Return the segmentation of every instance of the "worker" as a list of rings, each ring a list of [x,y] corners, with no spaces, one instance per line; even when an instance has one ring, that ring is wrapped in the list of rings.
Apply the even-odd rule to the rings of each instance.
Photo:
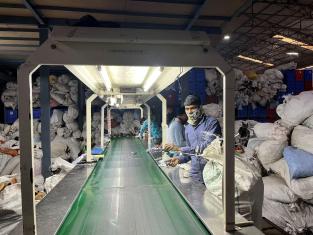
[[[191,160],[191,164],[190,175],[193,180],[198,182],[203,183],[203,178],[202,174],[204,167],[206,163],[206,160],[195,155],[201,154],[206,147],[214,140],[216,136],[221,134],[221,128],[217,119],[209,116],[205,116],[202,112],[200,98],[194,95],[190,95],[186,97],[184,104],[186,114],[188,118],[188,124],[185,128],[186,146],[182,147],[177,146],[172,144],[167,144],[163,147],[165,151],[178,151],[182,153],[182,155],[178,157],[174,157],[169,160],[168,164],[173,167],[181,163],[185,163]]]
[[[157,122],[156,121],[156,117],[153,115],[151,115],[150,128],[151,133],[150,133],[153,145],[160,145],[161,143],[161,135],[159,126]],[[143,138],[144,133],[148,130],[148,120],[145,120],[141,126],[139,136],[140,134],[140,138]]]
[[[167,133],[167,144],[171,144],[180,147],[186,146],[185,139],[185,131],[184,126],[187,122],[188,119],[184,108],[180,108],[177,114],[172,120],[169,125]]]

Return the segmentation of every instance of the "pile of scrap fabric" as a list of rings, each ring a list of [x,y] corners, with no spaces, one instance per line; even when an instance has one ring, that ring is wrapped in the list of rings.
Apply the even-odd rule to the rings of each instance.
[[[234,69],[235,75],[235,99],[236,107],[240,109],[244,106],[251,104],[254,109],[257,105],[264,106],[272,101],[277,92],[282,92],[286,91],[286,86],[283,82],[283,74],[279,70],[275,69],[271,69],[267,70],[262,74],[258,74],[250,72],[243,73],[242,70]],[[223,91],[223,83],[221,75],[217,71],[216,69],[205,69],[205,76],[208,83],[206,90],[207,96],[214,96],[221,100]]]
[[[264,72],[264,74],[259,75],[255,74],[253,77],[251,74],[245,75],[241,70],[235,70],[236,85],[235,96],[236,108],[240,109],[244,106],[251,104],[254,109],[258,105],[262,106],[266,106],[270,102],[272,101],[278,91],[282,92],[286,91],[287,86],[283,82],[284,75],[278,70],[274,69],[269,69]]]

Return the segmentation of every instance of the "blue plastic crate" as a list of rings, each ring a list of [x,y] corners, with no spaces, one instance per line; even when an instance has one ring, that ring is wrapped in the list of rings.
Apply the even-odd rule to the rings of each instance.
[[[17,110],[9,109],[5,109],[4,122],[7,124],[11,124],[15,122],[17,120],[18,116],[18,112]]]

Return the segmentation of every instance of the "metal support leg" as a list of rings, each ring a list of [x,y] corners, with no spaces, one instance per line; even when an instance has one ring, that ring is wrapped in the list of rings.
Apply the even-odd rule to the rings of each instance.
[[[162,127],[162,146],[164,147],[165,143],[166,145],[167,135],[167,127],[168,129],[167,122],[167,102],[165,98],[160,94],[157,94],[158,99],[162,102],[162,125],[161,123]]]
[[[234,201],[235,203],[234,195],[235,197],[234,166],[234,123],[235,119],[234,98],[234,85],[235,85],[233,72],[227,73],[227,80],[224,74],[220,71],[223,75],[223,118],[224,126],[223,130],[224,142],[224,156],[223,185],[223,201],[225,221],[225,231],[233,231],[235,228],[235,208]]]
[[[148,125],[148,149],[151,149],[151,110],[149,105],[145,103],[144,104],[147,109],[147,113],[148,113],[147,117]]]
[[[108,133],[110,137],[110,139],[112,134],[111,121],[111,108],[108,108],[107,113],[107,123]]]
[[[106,104],[102,106],[101,109],[101,148],[104,148],[104,112],[105,108],[109,105],[107,104]]]
[[[86,130],[87,154],[87,159],[86,157],[87,162],[90,162],[92,160],[91,149],[91,120],[92,122],[91,113],[91,104],[94,99],[96,99],[97,95],[95,94],[93,94],[87,99],[86,104]]]
[[[43,155],[42,160],[42,175],[46,178],[50,176],[51,154],[50,128],[50,101],[49,78],[49,68],[46,66],[42,66],[40,69],[40,99],[41,115],[40,120],[41,118],[41,139]]]
[[[33,171],[33,123],[32,100],[32,78],[31,80],[32,72],[35,68],[35,67],[28,64],[22,64],[17,73],[18,91],[19,122],[23,124],[19,126],[20,142],[20,156],[21,178],[22,209],[23,217],[23,235],[32,235],[36,234],[36,218],[34,196]]]

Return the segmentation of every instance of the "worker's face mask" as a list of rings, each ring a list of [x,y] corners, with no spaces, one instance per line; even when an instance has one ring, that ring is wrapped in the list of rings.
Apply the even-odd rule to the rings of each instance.
[[[196,108],[198,109],[195,109],[191,112],[186,112],[188,119],[188,123],[192,125],[196,125],[199,121],[200,117],[201,119],[202,113],[200,107]]]

